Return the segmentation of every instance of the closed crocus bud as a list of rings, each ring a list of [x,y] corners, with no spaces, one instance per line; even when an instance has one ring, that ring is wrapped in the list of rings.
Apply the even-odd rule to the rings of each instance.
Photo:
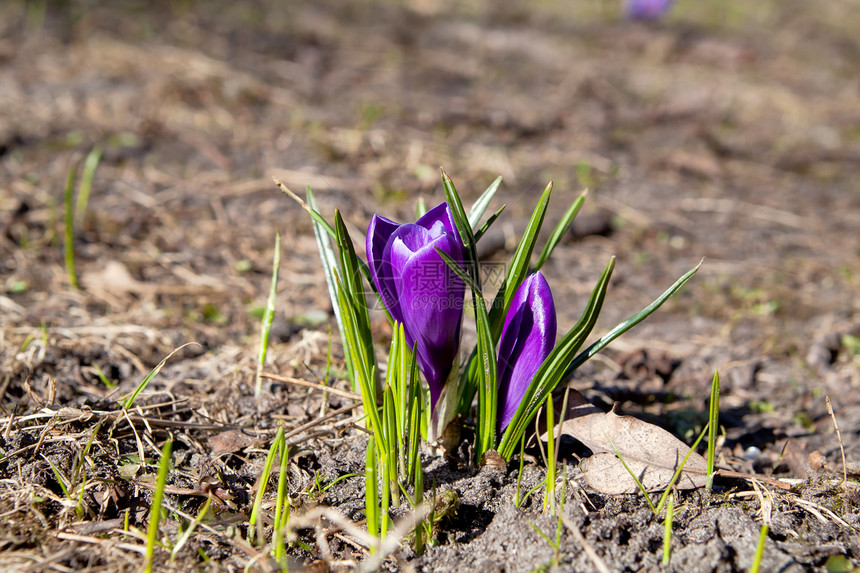
[[[658,18],[668,11],[672,4],[672,0],[628,0],[626,6],[626,12],[629,17],[635,19],[654,19]]]
[[[458,353],[465,284],[445,263],[436,249],[443,251],[459,264],[463,264],[463,247],[447,204],[443,203],[429,211],[414,223],[400,224],[375,214],[368,228],[366,245],[368,262],[372,278],[383,302],[394,320],[403,324],[408,345],[415,348],[417,362],[428,383],[431,394],[431,409],[435,407]]]
[[[498,405],[499,430],[503,431],[511,421],[538,369],[554,347],[557,327],[555,310],[550,287],[541,273],[537,272],[526,278],[513,297],[505,321],[499,344],[497,373],[499,382]]]

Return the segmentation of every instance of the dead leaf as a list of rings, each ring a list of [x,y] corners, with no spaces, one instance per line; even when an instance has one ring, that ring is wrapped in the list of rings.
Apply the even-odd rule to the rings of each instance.
[[[212,455],[216,457],[224,454],[236,452],[253,445],[257,443],[259,440],[240,431],[231,430],[210,436],[207,440],[208,445],[213,449]]]
[[[634,493],[639,490],[637,485],[616,455],[616,450],[629,468],[649,491],[662,489],[668,486],[675,472],[689,451],[689,446],[664,429],[630,416],[619,416],[613,411],[605,413],[589,403],[581,393],[571,390],[568,400],[568,410],[561,428],[562,433],[577,439],[595,454],[584,460],[580,465],[588,485],[603,493],[610,494]],[[682,489],[693,489],[703,487],[706,481],[707,461],[694,451],[689,457],[675,485]]]

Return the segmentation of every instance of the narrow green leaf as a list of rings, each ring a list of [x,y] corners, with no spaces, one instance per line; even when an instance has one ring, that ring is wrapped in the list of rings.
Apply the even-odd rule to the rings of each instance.
[[[534,271],[540,270],[544,264],[549,258],[555,248],[569,228],[582,206],[587,195],[587,191],[584,191],[568,209],[554,229],[546,243],[534,267]]]
[[[505,210],[506,206],[502,205],[495,213],[491,215],[479,229],[475,232],[474,236],[476,244],[481,239],[500,215]]]
[[[475,308],[477,332],[478,336],[477,357],[481,364],[482,382],[479,387],[480,398],[479,407],[479,448],[476,453],[479,459],[487,451],[495,448],[497,437],[497,404],[498,398],[497,365],[492,335],[485,303],[480,292],[473,291],[473,304]]]
[[[363,343],[359,337],[359,329],[356,315],[356,311],[340,278],[336,277],[339,301],[344,316],[344,331],[347,341],[345,352],[351,353],[351,359],[356,368],[357,380],[364,410],[368,418],[373,436],[380,453],[387,451],[384,438],[384,432],[377,404],[378,392],[376,381],[376,368],[375,359],[372,355],[372,342],[370,347],[371,353],[371,358],[362,349]]]
[[[78,225],[82,225],[87,208],[94,178],[95,171],[99,163],[103,150],[99,147],[95,147],[87,156],[85,160],[75,206],[75,219]]]
[[[488,206],[498,189],[502,181],[502,177],[498,176],[474,203],[469,210],[468,219],[470,225],[473,230],[475,229]]]
[[[423,472],[419,461],[415,468],[414,477],[415,489],[413,507],[416,508],[424,502],[424,495]],[[418,523],[417,522],[414,530],[415,534],[414,550],[417,555],[422,555],[424,546],[424,520]]]
[[[389,455],[393,455],[397,461],[405,458],[404,446],[400,429],[400,422],[405,414],[405,408],[401,399],[400,356],[401,350],[399,336],[400,324],[395,324],[389,351],[383,399],[384,424],[386,428],[386,438],[390,450]],[[391,420],[387,420],[389,407],[391,411]]]
[[[441,170],[442,180],[447,202],[459,234],[467,251],[474,252],[474,238],[471,225],[468,218],[465,213],[463,206],[452,180],[447,175],[444,170]]]
[[[67,176],[64,192],[64,249],[66,273],[69,281],[70,286],[74,289],[79,289],[79,284],[75,269],[74,230],[74,220],[73,201],[76,172],[75,166],[72,166]]]
[[[318,224],[333,238],[335,238],[336,234],[334,229],[316,209],[312,207],[287,187],[278,179],[274,179],[275,184],[279,187],[279,189],[301,205]]]
[[[670,494],[672,489],[677,481],[690,456],[697,448],[704,436],[707,429],[707,425],[699,435],[690,448],[677,469],[669,483],[666,487],[658,505],[655,512],[659,514],[667,498]]]
[[[255,395],[258,399],[262,393],[262,374],[266,359],[271,328],[274,316],[276,300],[280,258],[280,234],[276,232],[276,238],[273,259],[273,264],[270,288],[265,311],[261,323],[261,330],[255,386]]]
[[[378,388],[378,381],[371,377],[372,371],[376,371],[376,362],[370,329],[368,311],[360,266],[353,244],[340,213],[336,209],[335,214],[335,229],[340,258],[341,282],[345,289],[346,303],[351,309],[354,317],[352,337],[359,345],[358,349],[361,356],[362,375],[374,388]],[[339,299],[339,305],[343,313],[345,304]],[[344,321],[344,327],[348,330],[351,326]],[[353,363],[354,367],[358,368],[359,364]]]
[[[494,341],[497,341],[501,333],[505,315],[513,297],[527,275],[529,270],[531,257],[546,213],[552,190],[552,182],[550,182],[545,189],[531,217],[510,263],[504,281],[494,299],[489,312],[490,323]]]
[[[313,228],[321,261],[323,266],[325,279],[340,335],[342,344],[346,345],[342,315],[337,294],[336,277],[338,260],[332,247],[331,238],[326,228],[314,218],[313,220]],[[353,389],[357,388],[354,369],[349,353],[344,352],[347,369]],[[318,212],[317,205],[312,189],[308,186],[306,191],[308,207],[314,212]]]
[[[572,361],[567,370],[568,374],[572,372],[618,337],[633,327],[641,322],[660,307],[665,301],[682,287],[697,271],[702,263],[701,261],[698,265],[683,275],[668,289],[659,297],[644,309],[638,313],[632,316],[615,327],[590,346]]]
[[[411,360],[409,368],[409,376],[410,384],[409,399],[411,404],[409,414],[409,435],[408,474],[413,476],[415,472],[420,472],[420,456],[419,449],[420,443],[422,422],[425,422],[427,418],[424,414],[424,410],[423,391],[421,387],[418,373],[416,353],[414,351],[410,353],[411,355]]]
[[[396,454],[397,448],[395,430],[395,420],[392,389],[386,386],[383,393],[383,426],[385,434],[386,448],[380,455],[382,482],[382,506],[380,516],[380,537],[384,538],[387,534],[389,525],[388,512],[392,502],[392,497],[397,496],[394,505],[399,505],[399,492],[396,471]]]
[[[448,266],[465,284],[470,290],[480,292],[480,289],[474,281],[472,276],[459,264],[446,253],[438,247],[434,248],[443,260]]]
[[[655,515],[659,513],[659,510],[654,506],[647,489],[638,477],[629,466],[620,451],[616,447],[608,435],[604,431],[604,436],[612,448],[615,455],[619,460],[624,468],[635,482],[650,508]]]
[[[265,461],[263,470],[257,482],[258,486],[249,521],[250,526],[248,532],[249,543],[253,544],[254,540],[254,535],[257,530],[256,525],[258,524],[264,495],[271,473],[275,458],[285,441],[283,427],[279,427],[277,431],[274,439],[270,447]]]
[[[123,404],[123,409],[130,409],[136,398],[146,387],[151,380],[156,376],[171,357],[187,346],[199,343],[193,342],[188,342],[177,348],[169,354],[154,368],[148,374],[132,393],[132,394],[127,397]]]
[[[68,498],[70,498],[70,494],[69,489],[72,484],[67,484],[65,479],[61,475],[56,467],[50,459],[45,458],[48,462],[56,480],[60,486],[64,494]]]
[[[289,447],[283,439],[280,444],[280,453],[278,483],[276,498],[276,504],[273,527],[275,532],[279,531],[286,525],[282,520],[289,515],[289,510],[290,506],[287,488],[288,484],[289,456]],[[276,546],[276,559],[280,561],[281,555],[278,553],[283,551],[282,543]]]
[[[672,532],[672,526],[674,514],[674,500],[671,494],[668,499],[666,515],[664,523],[664,533],[663,554],[663,558],[662,562],[664,566],[668,565],[670,562],[671,538]]]
[[[194,519],[178,538],[171,550],[171,561],[175,559],[176,556],[187,543],[190,539],[196,529],[207,515],[209,509],[213,498],[209,496],[206,501],[199,511],[197,515]]]
[[[82,452],[76,461],[72,477],[72,485],[76,484],[81,477],[86,457],[87,457],[94,441],[101,427],[102,420],[99,420],[94,427]]]
[[[762,561],[769,528],[767,523],[763,522],[760,530],[760,534],[752,564],[750,569],[750,573],[758,573]]]
[[[400,324],[395,334],[398,341],[397,370],[397,384],[396,388],[397,394],[398,415],[397,419],[398,473],[404,483],[412,482],[408,472],[407,456],[410,446],[408,436],[408,426],[411,415],[409,408],[412,403],[411,398],[411,381],[409,377],[412,357],[405,339],[405,328]]]
[[[168,440],[163,447],[161,455],[154,494],[150,512],[150,517],[147,534],[147,539],[144,570],[148,573],[152,571],[153,564],[154,550],[157,541],[162,502],[170,466],[170,461],[172,449],[172,441]]]
[[[711,491],[713,480],[715,464],[717,435],[719,427],[719,406],[720,380],[718,371],[716,371],[712,380],[711,394],[709,405],[709,429],[707,459],[707,475],[706,488]]]
[[[548,434],[547,447],[547,463],[546,484],[543,509],[545,511],[549,510],[551,514],[555,514],[555,492],[556,470],[555,433],[554,406],[551,392],[546,399],[546,422]]]
[[[379,510],[378,501],[376,461],[375,449],[373,440],[368,440],[366,456],[365,477],[365,509],[368,532],[372,537],[379,537]],[[371,554],[376,551],[376,543],[370,547]]]

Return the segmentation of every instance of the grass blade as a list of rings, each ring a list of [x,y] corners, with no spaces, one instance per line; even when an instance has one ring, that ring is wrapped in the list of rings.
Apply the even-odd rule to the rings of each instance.
[[[376,362],[370,329],[368,311],[362,279],[362,271],[351,239],[340,212],[335,210],[335,230],[340,260],[340,283],[343,287],[344,300],[338,297],[341,313],[345,312],[344,307],[348,306],[353,318],[352,322],[344,319],[344,328],[347,334],[357,345],[360,362],[353,362],[353,366],[360,370],[356,378],[363,379],[365,384],[374,389],[373,398],[376,402],[376,391],[380,388],[375,376]]]
[[[367,447],[365,473],[365,505],[366,521],[369,535],[379,538],[379,512],[377,484],[378,482],[377,477],[375,448],[373,440],[368,440]],[[370,549],[371,553],[375,552],[377,548],[375,543]]]
[[[638,324],[659,308],[665,301],[682,287],[697,271],[702,263],[701,261],[698,265],[683,275],[668,289],[659,297],[644,309],[626,320],[619,324],[577,356],[570,364],[567,369],[568,374],[572,372],[614,340]]]
[[[273,260],[273,266],[269,293],[266,307],[261,324],[261,328],[260,343],[255,384],[255,397],[259,398],[262,393],[262,378],[261,374],[264,368],[275,308],[280,258],[280,234],[276,232],[276,237]]]
[[[638,477],[628,465],[620,451],[616,447],[610,438],[604,433],[606,439],[612,448],[615,455],[622,464],[622,465],[634,481],[642,494],[653,513],[658,514],[659,510],[653,504],[648,491],[639,479]]]
[[[312,223],[320,257],[323,267],[326,284],[340,334],[342,343],[345,347],[344,328],[342,314],[338,300],[336,279],[338,260],[332,247],[331,240],[334,233],[329,234],[328,229],[314,217]],[[355,390],[357,387],[353,365],[348,352],[344,352],[348,374]],[[309,186],[306,191],[309,212],[318,212],[317,204],[311,188]]]
[[[707,474],[706,489],[711,491],[713,482],[716,452],[716,445],[718,429],[720,382],[719,374],[716,370],[712,380],[711,393],[709,407],[709,426],[708,439],[707,462]]]
[[[504,317],[514,295],[528,274],[532,255],[537,238],[542,226],[552,191],[552,181],[546,187],[532,215],[509,265],[507,274],[491,306],[489,317],[494,341],[497,341],[501,333]]]
[[[73,203],[74,189],[76,177],[76,168],[72,165],[67,176],[64,192],[64,252],[66,272],[70,286],[74,289],[79,289],[79,284],[75,269],[74,232],[74,218]]]
[[[673,519],[674,515],[674,499],[671,494],[668,499],[664,527],[663,554],[662,562],[664,566],[668,565],[670,561],[671,540]]]
[[[540,270],[543,265],[549,258],[555,248],[569,228],[582,206],[587,195],[586,189],[568,209],[554,229],[546,243],[534,267],[534,271]]]
[[[659,514],[667,498],[670,494],[672,488],[680,476],[691,454],[695,451],[705,434],[709,425],[704,428],[690,448],[680,464],[666,488],[656,508],[656,512]]]
[[[476,261],[474,238],[472,227],[466,214],[459,196],[453,182],[442,169],[442,180],[447,202],[459,234],[465,248],[470,255],[469,260],[473,262]]]
[[[283,448],[285,440],[283,427],[279,427],[274,439],[270,447],[265,461],[263,470],[258,480],[257,486],[257,490],[249,522],[249,542],[253,544],[257,523],[258,525],[264,495],[268,483],[275,458],[279,450]]]
[[[555,435],[554,406],[551,393],[547,395],[546,412],[546,424],[548,433],[547,448],[547,465],[546,484],[543,509],[554,515],[556,511],[555,504],[556,458],[555,445]]]
[[[750,569],[750,573],[758,573],[760,568],[766,542],[768,535],[768,526],[766,522],[762,524],[762,525],[754,559]]]
[[[190,345],[199,344],[195,342],[188,342],[177,348],[169,354],[154,368],[148,374],[132,393],[132,394],[128,396],[121,406],[125,409],[130,409],[138,395],[145,389],[148,384],[160,371],[169,359],[181,350]]]
[[[488,206],[498,189],[502,181],[502,177],[498,176],[473,204],[470,209],[468,215],[468,220],[471,227],[474,231]]]
[[[507,207],[503,205],[485,221],[485,222],[474,234],[475,242],[477,243],[489,229],[505,209]]]
[[[280,190],[286,194],[302,206],[307,211],[314,221],[315,223],[319,224],[321,228],[325,230],[327,234],[333,238],[335,238],[335,231],[332,227],[318,211],[315,207],[313,207],[303,200],[279,180],[275,177],[273,180]]]
[[[70,492],[70,488],[73,484],[67,484],[65,479],[60,473],[56,466],[49,459],[45,458],[49,465],[53,473],[56,480],[60,486],[63,493],[67,498],[71,499]]]
[[[155,489],[150,513],[150,517],[147,534],[147,538],[145,564],[144,569],[146,573],[151,573],[153,565],[154,550],[158,535],[159,523],[161,515],[161,507],[170,466],[170,461],[172,449],[172,441],[168,440],[164,445],[161,454]]]
[[[78,226],[83,224],[91,192],[95,171],[98,165],[102,155],[102,149],[96,146],[87,156],[85,160],[76,202],[75,207],[75,220]]]
[[[418,463],[415,467],[414,480],[415,485],[414,492],[414,500],[413,507],[417,507],[424,503],[424,493],[423,472],[419,458]],[[422,555],[424,546],[424,523],[423,521],[416,524],[415,531],[415,538],[414,549],[416,554]]]
[[[376,369],[375,364],[371,365],[367,364],[368,357],[360,348],[361,343],[356,333],[358,329],[356,312],[340,279],[337,279],[339,301],[344,314],[344,332],[347,342],[344,351],[350,353],[352,362],[356,367],[356,379],[358,383],[363,407],[373,435],[373,439],[380,452],[385,452],[385,445],[384,434],[377,404],[378,393],[376,383]]]
[[[288,523],[290,512],[290,506],[287,488],[288,482],[287,476],[288,472],[289,454],[289,447],[283,439],[280,445],[280,462],[275,512],[273,530],[273,538],[275,557],[276,561],[280,563],[284,562],[285,556],[285,545],[283,542],[283,533]]]
[[[178,553],[186,544],[197,527],[205,517],[208,512],[213,497],[209,497],[204,504],[194,519],[177,540],[171,551],[171,561],[175,558]]]

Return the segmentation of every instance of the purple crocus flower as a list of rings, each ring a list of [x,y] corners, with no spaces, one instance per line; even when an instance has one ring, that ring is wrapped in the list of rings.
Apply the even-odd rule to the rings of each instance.
[[[635,19],[656,19],[663,15],[671,6],[673,0],[628,0],[626,4],[626,12],[629,17]]]
[[[366,247],[369,266],[374,283],[385,305],[394,320],[403,324],[408,345],[415,348],[417,361],[431,391],[431,409],[435,407],[458,353],[465,284],[447,265],[436,251],[437,247],[458,263],[463,264],[463,246],[447,204],[443,203],[430,210],[414,223],[400,224],[377,215],[372,218],[367,232]]]
[[[557,327],[555,309],[550,288],[542,274],[538,272],[526,278],[513,297],[505,321],[499,344],[498,373],[499,392],[498,397],[499,427],[502,432],[511,421],[526,391],[540,366],[554,347]]]

